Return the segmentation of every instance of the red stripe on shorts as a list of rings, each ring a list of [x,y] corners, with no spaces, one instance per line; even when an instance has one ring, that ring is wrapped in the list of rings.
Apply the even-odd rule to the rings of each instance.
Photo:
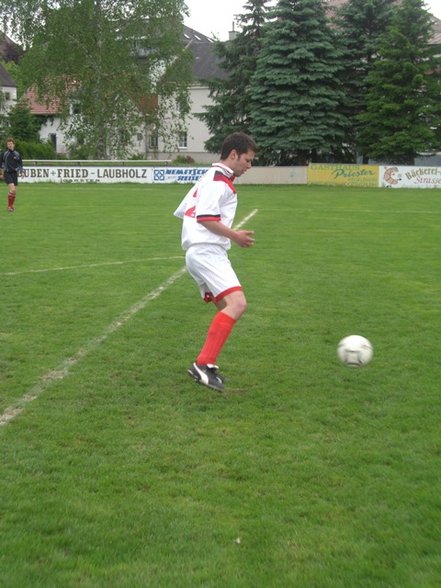
[[[217,295],[213,300],[215,303],[221,300],[226,296],[231,293],[237,291],[241,291],[243,287],[239,286],[235,286],[224,291]]]

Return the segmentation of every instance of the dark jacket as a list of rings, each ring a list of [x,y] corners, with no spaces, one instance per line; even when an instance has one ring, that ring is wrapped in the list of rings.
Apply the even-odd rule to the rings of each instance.
[[[15,172],[19,173],[23,171],[23,164],[21,156],[19,152],[15,150],[12,151],[8,149],[2,153],[1,158],[1,168],[7,173]]]

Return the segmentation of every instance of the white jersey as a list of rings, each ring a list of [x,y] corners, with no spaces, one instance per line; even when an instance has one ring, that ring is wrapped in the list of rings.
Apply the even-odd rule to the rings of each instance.
[[[231,241],[226,237],[217,235],[203,226],[200,221],[220,221],[231,229],[237,206],[237,198],[236,191],[233,185],[234,173],[230,168],[220,163],[215,163],[188,192],[174,213],[176,217],[183,219],[182,236],[182,247],[185,251],[191,246],[197,244],[217,244],[228,250],[231,246]]]

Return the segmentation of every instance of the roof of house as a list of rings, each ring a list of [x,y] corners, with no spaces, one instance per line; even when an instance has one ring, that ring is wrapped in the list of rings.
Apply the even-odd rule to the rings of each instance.
[[[10,75],[4,67],[0,64],[0,87],[16,87],[16,84]]]
[[[0,55],[6,62],[11,61],[18,62],[19,58],[22,56],[23,52],[22,48],[8,37],[6,34],[0,31]]]
[[[433,17],[434,21],[434,33],[432,39],[432,43],[435,44],[441,44],[441,20],[436,17]]]
[[[185,46],[193,55],[193,61],[192,68],[193,78],[198,81],[205,81],[217,78],[224,79],[227,77],[227,72],[220,67],[220,60],[215,51],[215,41],[199,32],[184,25],[184,42]]]
[[[48,104],[39,102],[37,99],[35,88],[30,88],[32,89],[27,90],[25,95],[28,102],[29,108],[31,113],[36,115],[55,116],[60,112],[59,101],[55,100]]]

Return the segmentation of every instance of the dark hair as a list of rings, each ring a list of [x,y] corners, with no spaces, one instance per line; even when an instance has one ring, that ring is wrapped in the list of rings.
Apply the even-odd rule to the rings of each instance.
[[[12,137],[8,137],[6,141],[6,143],[10,142],[14,143],[15,146],[15,142],[13,138]]]
[[[242,132],[235,132],[225,138],[221,150],[221,160],[227,159],[232,150],[236,150],[239,156],[250,151],[257,152],[257,145],[252,137]]]

